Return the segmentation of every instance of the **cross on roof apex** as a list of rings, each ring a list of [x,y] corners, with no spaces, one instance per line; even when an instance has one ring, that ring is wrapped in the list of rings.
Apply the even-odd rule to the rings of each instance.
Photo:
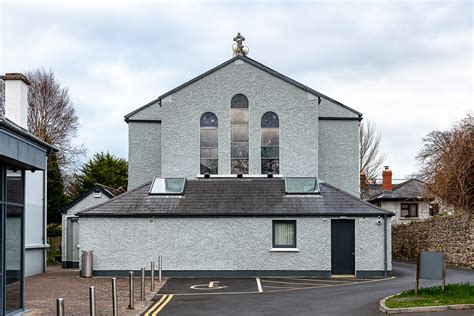
[[[233,51],[233,56],[238,56],[236,55],[245,56],[248,54],[249,50],[249,48],[248,47],[243,45],[243,41],[245,41],[245,37],[240,34],[240,32],[238,32],[236,36],[233,39],[234,42],[232,47]]]

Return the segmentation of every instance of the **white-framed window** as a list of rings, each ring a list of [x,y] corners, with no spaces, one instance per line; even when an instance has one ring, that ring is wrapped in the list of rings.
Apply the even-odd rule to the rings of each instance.
[[[296,220],[273,220],[272,224],[273,228],[272,247],[275,248],[296,248]]]

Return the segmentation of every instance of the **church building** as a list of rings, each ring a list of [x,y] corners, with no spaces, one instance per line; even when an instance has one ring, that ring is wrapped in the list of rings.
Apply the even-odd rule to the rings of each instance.
[[[127,192],[108,201],[77,213],[80,222],[79,239],[80,250],[92,250],[94,254],[94,275],[120,275],[147,265],[159,255],[163,256],[164,276],[314,276],[355,275],[359,277],[383,277],[391,274],[391,212],[359,199],[359,126],[363,114],[248,57],[248,48],[243,45],[244,38],[239,33],[234,39],[234,57],[162,95],[125,116],[129,132],[129,184]]]

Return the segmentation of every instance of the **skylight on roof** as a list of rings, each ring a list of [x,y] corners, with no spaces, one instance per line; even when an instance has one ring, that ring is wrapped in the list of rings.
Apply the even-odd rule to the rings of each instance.
[[[285,187],[286,193],[293,194],[315,194],[319,193],[319,186],[318,181],[316,177],[285,177]]]
[[[155,177],[151,185],[150,194],[172,195],[176,195],[183,194],[186,181],[186,178],[165,178]]]

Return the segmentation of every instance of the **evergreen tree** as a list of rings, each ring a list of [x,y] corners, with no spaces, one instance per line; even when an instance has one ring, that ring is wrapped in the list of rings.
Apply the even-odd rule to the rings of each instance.
[[[97,183],[116,189],[121,189],[126,190],[128,181],[128,164],[126,160],[116,157],[108,152],[106,153],[101,152],[95,154],[87,163],[82,166],[80,173],[77,177],[76,184],[76,195],[81,194],[93,188]]]
[[[69,201],[67,197],[64,192],[64,183],[60,167],[58,158],[56,154],[51,154],[48,158],[47,183],[47,198],[48,224],[53,223],[61,223],[61,209],[67,205]]]

